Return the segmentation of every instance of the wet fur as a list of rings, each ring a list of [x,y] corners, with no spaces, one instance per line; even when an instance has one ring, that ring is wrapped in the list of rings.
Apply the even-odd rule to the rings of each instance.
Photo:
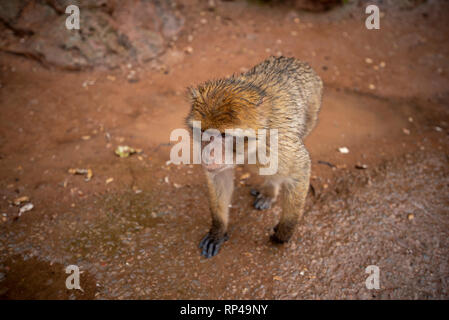
[[[321,80],[308,64],[293,58],[279,57],[270,57],[247,72],[224,79],[209,81],[189,90],[192,107],[186,121],[187,126],[192,128],[192,121],[201,121],[202,130],[213,128],[222,131],[235,128],[248,129],[278,129],[279,138],[278,147],[278,172],[272,176],[264,176],[266,181],[263,187],[256,195],[255,205],[256,209],[267,209],[281,193],[282,215],[271,239],[276,242],[285,242],[290,239],[298,222],[302,216],[309,184],[311,164],[309,155],[303,143],[304,139],[316,125],[319,110],[321,105],[323,85]],[[227,237],[228,217],[228,206],[231,200],[233,187],[231,167],[219,172],[206,172],[212,218],[212,225],[209,233],[201,243],[202,254],[207,257],[214,256]]]

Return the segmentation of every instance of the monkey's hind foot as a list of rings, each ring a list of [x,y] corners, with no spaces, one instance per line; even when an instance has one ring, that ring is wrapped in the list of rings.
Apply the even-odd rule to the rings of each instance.
[[[254,189],[251,190],[251,195],[255,196],[255,199],[253,205],[255,209],[260,210],[265,210],[271,208],[271,206],[274,201],[275,200],[271,197],[265,195]]]
[[[280,244],[288,242],[292,236],[293,235],[294,227],[283,225],[283,226],[278,224],[274,229],[274,234],[270,235],[270,239],[273,243]]]
[[[210,258],[218,254],[220,248],[223,243],[229,239],[228,235],[226,233],[224,236],[217,238],[217,236],[213,235],[209,232],[201,241],[199,245],[199,248],[203,250],[202,251],[201,255],[202,255],[207,258]]]

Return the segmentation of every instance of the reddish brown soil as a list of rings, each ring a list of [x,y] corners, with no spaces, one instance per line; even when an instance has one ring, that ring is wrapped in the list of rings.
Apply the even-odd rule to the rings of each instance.
[[[184,8],[187,25],[176,45],[156,63],[139,66],[123,66],[120,70],[69,72],[45,68],[22,57],[0,54],[0,196],[0,297],[4,299],[96,299],[223,298],[227,299],[380,298],[449,298],[449,292],[449,168],[448,164],[449,86],[448,5],[431,2],[408,12],[386,8],[380,30],[370,31],[364,28],[364,8],[349,7],[322,14],[298,13],[299,23],[288,8],[263,6],[236,1],[220,3],[216,11],[207,11],[205,6]],[[186,86],[243,71],[271,54],[282,54],[308,61],[325,81],[325,94],[319,124],[306,142],[313,161],[312,185],[315,191],[308,194],[306,214],[292,241],[283,247],[271,245],[267,239],[279,216],[279,204],[263,213],[252,209],[249,191],[255,179],[239,180],[244,170],[237,171],[236,190],[231,211],[230,240],[223,246],[219,255],[209,260],[200,257],[198,242],[207,231],[210,224],[204,179],[198,166],[168,166],[170,130],[181,128],[189,106],[184,94]],[[65,265],[80,265],[82,293],[65,289]],[[381,290],[370,291],[365,288],[365,268],[372,264],[381,267]],[[144,150],[141,154],[122,159],[114,156],[114,150],[120,143]],[[35,208],[19,217],[12,200],[27,195]],[[68,173],[68,168],[91,168],[94,175],[90,182]],[[139,82],[127,82],[129,69],[136,70]],[[337,149],[346,146],[350,154],[340,154]],[[368,165],[366,170],[355,169],[357,163]],[[324,161],[336,165],[334,169],[317,161]],[[194,50],[189,55],[183,51],[188,45]]]

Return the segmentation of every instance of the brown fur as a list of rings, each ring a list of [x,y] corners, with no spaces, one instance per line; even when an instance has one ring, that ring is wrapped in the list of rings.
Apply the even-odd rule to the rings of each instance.
[[[278,153],[278,172],[274,175],[265,177],[266,181],[260,192],[256,193],[255,208],[266,209],[275,201],[281,188],[282,215],[271,239],[277,242],[284,242],[290,239],[296,225],[302,216],[309,183],[311,165],[309,155],[303,144],[303,139],[309,134],[316,124],[322,97],[322,82],[309,65],[293,58],[271,57],[245,73],[225,79],[210,81],[190,90],[192,108],[186,120],[187,126],[192,127],[192,120],[201,121],[202,130],[213,128],[222,132],[226,129],[240,128],[245,129],[277,129],[279,134]],[[225,168],[216,172],[206,172],[208,182],[210,207],[212,215],[212,228],[200,245],[206,258],[215,255],[219,247],[226,237],[228,222],[228,207],[230,203],[233,189],[232,168]]]

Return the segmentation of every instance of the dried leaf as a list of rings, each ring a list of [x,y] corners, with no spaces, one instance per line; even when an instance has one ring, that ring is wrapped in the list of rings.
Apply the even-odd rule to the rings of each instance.
[[[14,205],[19,206],[21,203],[29,201],[29,197],[27,196],[23,196],[18,198],[17,198],[13,201]]]
[[[124,146],[120,145],[115,150],[115,154],[122,158],[124,158],[128,157],[132,154],[136,153],[137,152],[135,149],[128,146]]]

